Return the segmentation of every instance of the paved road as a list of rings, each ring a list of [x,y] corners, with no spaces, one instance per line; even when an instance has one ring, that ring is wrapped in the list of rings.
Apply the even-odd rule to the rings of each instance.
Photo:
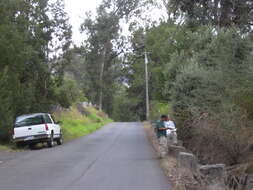
[[[57,146],[51,149],[46,148],[29,152],[25,154],[23,153],[15,158],[0,164],[0,188],[6,190],[171,190],[167,180],[159,166],[159,162],[148,141],[146,138],[144,130],[140,123],[112,123],[92,134],[61,146]]]

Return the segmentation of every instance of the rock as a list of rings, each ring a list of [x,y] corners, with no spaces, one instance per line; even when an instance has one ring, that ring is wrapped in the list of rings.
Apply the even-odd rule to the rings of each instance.
[[[247,181],[246,185],[245,190],[252,190],[253,188],[253,175],[248,175],[247,177]]]
[[[184,152],[180,152],[178,155],[178,161],[179,167],[182,167],[190,169],[192,172],[196,172],[198,167],[198,163],[197,159],[194,154]]]
[[[173,145],[169,145],[168,148],[168,153],[170,156],[174,156],[177,157],[178,156],[180,152],[187,152],[187,151],[184,147],[180,146]]]
[[[207,189],[208,190],[223,190],[227,188],[223,185],[225,184],[218,183],[217,184],[213,184],[208,186]]]
[[[78,105],[77,103],[77,108],[79,112],[83,115],[88,116],[86,115],[90,115],[90,113],[87,109],[87,107],[83,106],[83,103],[79,103]]]
[[[178,140],[177,145],[178,146],[183,146],[183,141],[182,140]]]
[[[253,161],[249,162],[245,171],[245,173],[249,174],[253,174],[253,162],[251,162]]]
[[[204,165],[199,167],[199,169],[200,173],[206,176],[208,181],[213,182],[215,180],[220,179],[224,177],[225,177],[226,173],[225,166],[224,164],[217,164],[215,165]]]

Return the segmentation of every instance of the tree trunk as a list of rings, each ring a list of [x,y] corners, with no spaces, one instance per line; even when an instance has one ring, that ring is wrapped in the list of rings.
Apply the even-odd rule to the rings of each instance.
[[[220,0],[214,0],[214,4],[213,7],[214,5],[213,10],[213,14],[212,12],[213,16],[213,23],[215,26],[219,25],[219,4]]]
[[[231,26],[232,22],[231,24],[232,12],[232,5],[231,0],[221,0],[221,9],[220,24],[221,27],[227,27]]]

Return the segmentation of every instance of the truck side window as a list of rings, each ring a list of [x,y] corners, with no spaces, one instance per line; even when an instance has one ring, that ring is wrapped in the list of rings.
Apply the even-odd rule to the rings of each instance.
[[[52,121],[50,117],[46,114],[45,116],[44,114],[45,123],[53,124],[52,123]]]
[[[56,121],[53,115],[50,114],[50,116],[53,122],[56,123]]]

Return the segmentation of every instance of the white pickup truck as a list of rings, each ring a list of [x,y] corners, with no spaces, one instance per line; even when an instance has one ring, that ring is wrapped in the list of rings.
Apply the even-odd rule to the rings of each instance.
[[[14,125],[13,134],[13,140],[16,144],[18,146],[28,145],[32,148],[37,143],[42,143],[46,142],[48,146],[49,147],[53,147],[54,141],[56,141],[58,145],[61,145],[63,142],[61,127],[60,127],[59,123],[55,122],[50,114],[46,113],[35,113],[37,114],[22,115],[16,118]]]

